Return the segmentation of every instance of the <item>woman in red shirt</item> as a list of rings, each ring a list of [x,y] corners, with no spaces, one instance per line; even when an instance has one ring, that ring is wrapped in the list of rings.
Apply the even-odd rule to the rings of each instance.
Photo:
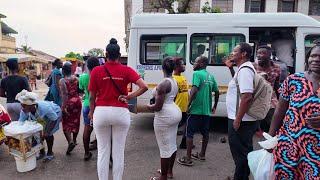
[[[124,166],[124,151],[126,138],[130,123],[130,115],[127,101],[144,93],[148,88],[146,84],[132,68],[121,64],[119,60],[120,56],[120,49],[116,39],[112,38],[106,48],[108,59],[104,65],[96,67],[93,69],[90,75],[89,89],[90,93],[90,111],[89,116],[93,121],[93,125],[97,140],[98,148],[98,155],[97,166],[99,179],[108,180],[109,164],[111,145],[112,140],[113,172],[113,179],[117,180],[121,180],[122,178]],[[129,83],[133,83],[137,85],[139,89],[128,95],[127,86]]]

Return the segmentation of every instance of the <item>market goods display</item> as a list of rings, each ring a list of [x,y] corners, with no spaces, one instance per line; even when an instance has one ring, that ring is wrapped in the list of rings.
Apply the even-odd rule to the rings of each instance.
[[[30,138],[24,139],[22,143],[21,144],[19,139],[16,139],[12,137],[7,137],[7,143],[8,147],[16,150],[22,152],[27,152],[31,151],[32,146],[32,142],[30,142]],[[22,144],[23,142],[23,146]]]
[[[6,139],[6,135],[5,137],[4,131],[1,125],[0,127],[0,146]]]
[[[27,121],[23,122],[12,122],[8,125],[4,127],[4,134],[7,136],[6,143],[9,149],[9,154],[13,155],[16,162],[17,170],[19,172],[26,172],[31,170],[36,167],[36,153],[42,149],[43,145],[41,140],[41,136],[43,128],[42,125],[34,121]]]

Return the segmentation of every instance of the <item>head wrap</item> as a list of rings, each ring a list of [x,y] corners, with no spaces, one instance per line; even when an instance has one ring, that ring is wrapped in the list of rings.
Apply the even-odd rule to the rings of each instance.
[[[16,95],[16,100],[17,100],[22,104],[28,105],[32,105],[37,104],[38,95],[32,92],[30,92],[26,90],[22,90],[21,92]]]

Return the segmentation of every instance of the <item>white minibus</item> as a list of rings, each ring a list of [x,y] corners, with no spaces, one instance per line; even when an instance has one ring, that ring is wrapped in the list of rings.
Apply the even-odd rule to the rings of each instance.
[[[163,76],[161,68],[161,62],[165,56],[176,56],[183,57],[186,61],[186,70],[184,74],[191,86],[193,70],[192,66],[194,61],[197,56],[201,55],[208,56],[210,63],[206,69],[214,75],[218,83],[220,92],[220,98],[215,117],[216,116],[226,117],[225,95],[228,83],[232,78],[228,68],[223,64],[223,58],[228,55],[237,44],[241,42],[247,42],[251,44],[255,52],[257,47],[263,44],[272,45],[273,42],[280,38],[279,35],[284,35],[288,38],[291,38],[293,43],[293,51],[292,56],[294,60],[294,64],[293,71],[299,72],[304,71],[305,52],[312,46],[314,41],[320,39],[320,22],[308,16],[297,13],[216,13],[208,14],[202,13],[196,14],[140,14],[133,17],[131,23],[128,56],[128,65],[134,68],[147,83],[150,90],[130,103],[131,109],[135,112],[139,112],[140,107],[149,103],[151,96],[151,90],[162,80]],[[256,58],[254,53],[252,57],[252,61]]]

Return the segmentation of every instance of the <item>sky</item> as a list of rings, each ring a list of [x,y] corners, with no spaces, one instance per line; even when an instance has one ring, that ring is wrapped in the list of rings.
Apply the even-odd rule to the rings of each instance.
[[[116,38],[121,48],[121,53],[125,55],[125,44],[123,38],[125,37],[124,20],[124,0],[0,0],[0,14],[8,16],[3,21],[18,32],[16,36],[17,47],[27,44],[33,49],[42,51],[57,57],[64,57],[64,55],[71,51],[82,54],[93,48],[100,48],[104,49],[112,37]]]

